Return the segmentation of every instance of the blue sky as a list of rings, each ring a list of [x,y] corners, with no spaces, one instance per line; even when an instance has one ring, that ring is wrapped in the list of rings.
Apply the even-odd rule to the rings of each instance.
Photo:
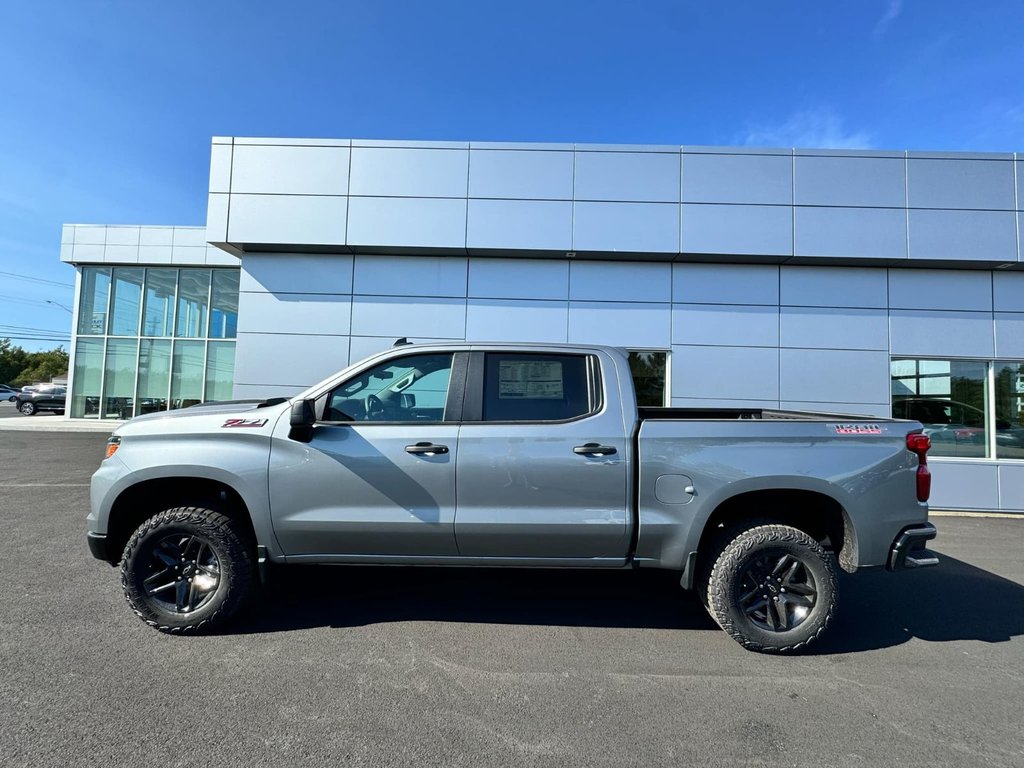
[[[35,333],[11,327],[51,330],[48,339],[68,334],[70,315],[47,300],[71,306],[74,270],[57,262],[63,223],[204,224],[210,136],[217,135],[594,142],[1024,151],[1024,3],[1014,0],[968,3],[939,0],[860,0],[856,2],[604,2],[378,2],[179,0],[173,3],[54,0],[42,3],[6,1],[0,9],[0,336]],[[51,348],[55,341],[14,340],[29,348]],[[11,274],[63,284],[32,282]]]

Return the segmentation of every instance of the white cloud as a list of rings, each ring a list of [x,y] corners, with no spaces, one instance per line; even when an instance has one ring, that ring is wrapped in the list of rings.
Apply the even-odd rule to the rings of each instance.
[[[749,128],[742,143],[749,146],[838,149],[868,149],[873,147],[872,135],[863,131],[851,131],[846,129],[842,118],[830,110],[818,109],[799,111],[782,123],[753,126]]]
[[[881,18],[877,21],[873,30],[872,36],[877,39],[883,36],[890,25],[902,12],[903,8],[903,0],[889,0],[885,11]]]

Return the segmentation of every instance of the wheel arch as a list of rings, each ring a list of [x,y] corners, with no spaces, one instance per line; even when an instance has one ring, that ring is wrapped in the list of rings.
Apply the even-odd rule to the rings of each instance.
[[[116,564],[120,559],[125,546],[133,532],[146,520],[161,511],[180,506],[198,506],[212,508],[237,521],[249,535],[253,542],[257,541],[250,508],[240,492],[228,483],[218,479],[198,476],[173,476],[139,480],[121,490],[111,505],[107,520],[107,551],[111,564]]]
[[[705,521],[697,547],[697,573],[708,567],[708,561],[719,548],[720,542],[746,522],[788,525],[805,532],[835,554],[842,569],[848,572],[856,571],[858,560],[858,549],[856,532],[847,509],[835,496],[820,489],[789,487],[777,487],[741,491],[719,501]]]

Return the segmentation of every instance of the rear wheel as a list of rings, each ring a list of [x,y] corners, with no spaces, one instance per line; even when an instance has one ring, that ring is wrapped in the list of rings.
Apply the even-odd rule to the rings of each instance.
[[[35,403],[31,402],[22,402],[19,407],[19,411],[23,414],[27,416],[31,416],[35,414],[38,409]]]
[[[230,619],[244,604],[252,588],[254,573],[250,542],[238,524],[227,516],[214,510],[197,507],[179,507],[162,512],[143,523],[128,540],[122,560],[121,576],[124,593],[134,612],[149,625],[163,632],[191,632],[207,630]]]
[[[719,625],[739,643],[750,650],[776,653],[797,650],[816,640],[827,628],[835,611],[837,586],[835,569],[831,557],[816,540],[797,528],[781,525],[761,525],[742,531],[726,543],[715,561],[708,579],[707,594],[708,610]]]

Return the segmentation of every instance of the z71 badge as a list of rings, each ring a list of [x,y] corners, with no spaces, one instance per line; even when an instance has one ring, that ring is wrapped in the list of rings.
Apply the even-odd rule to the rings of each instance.
[[[222,428],[259,428],[264,426],[268,423],[268,419],[252,419],[232,418],[226,420],[222,426]]]
[[[877,424],[834,424],[833,427],[836,434],[865,435],[879,435],[883,433],[881,426]]]

